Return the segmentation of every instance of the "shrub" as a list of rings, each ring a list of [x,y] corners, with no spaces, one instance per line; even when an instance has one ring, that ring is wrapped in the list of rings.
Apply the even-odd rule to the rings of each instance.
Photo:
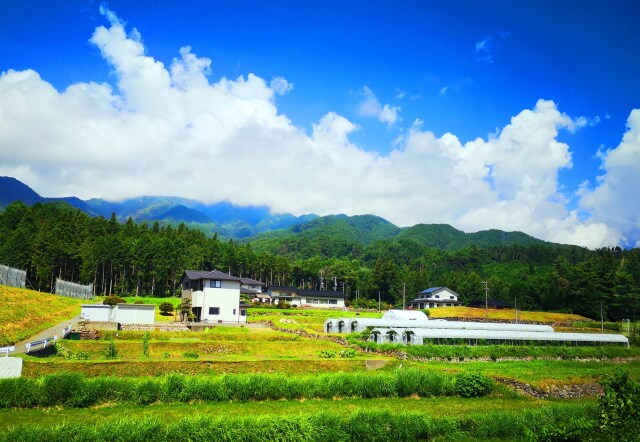
[[[476,373],[464,372],[457,375],[455,382],[456,392],[464,398],[486,396],[493,390],[493,381],[485,376]]]
[[[118,354],[113,338],[111,337],[108,342],[106,353],[105,355],[107,359],[114,359],[118,357]]]
[[[105,305],[109,305],[114,306],[117,304],[122,303],[126,303],[127,301],[123,298],[116,295],[109,295],[103,300],[103,304]]]
[[[598,406],[600,417],[600,428],[604,434],[611,436],[615,440],[636,440],[638,434],[640,434],[640,382],[631,380],[627,371],[619,371],[605,378],[601,383],[605,394],[599,400]]]
[[[324,349],[319,352],[319,357],[324,358],[332,358],[336,357],[337,353],[337,351]]]
[[[341,350],[339,353],[340,357],[345,358],[353,358],[357,356],[357,354],[356,350],[350,348],[350,349]]]
[[[196,359],[199,358],[199,354],[196,352],[190,351],[192,352],[186,352],[182,355],[186,358],[192,359]]]
[[[148,331],[144,333],[142,342],[143,350],[143,356],[148,358],[149,354],[149,348],[150,334]]]
[[[169,302],[163,302],[159,305],[159,309],[162,315],[166,316],[170,316],[173,312],[174,308],[173,304]]]

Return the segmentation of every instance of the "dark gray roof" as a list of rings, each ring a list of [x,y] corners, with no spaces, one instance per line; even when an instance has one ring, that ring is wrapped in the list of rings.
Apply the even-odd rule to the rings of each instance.
[[[209,279],[220,280],[232,281],[236,281],[240,282],[241,279],[223,272],[217,270],[209,271],[202,271],[186,270],[185,273],[186,277],[191,280]]]
[[[335,298],[344,299],[345,295],[343,292],[337,291],[310,290],[298,290],[297,293],[301,296],[319,297],[330,298]]]
[[[296,287],[290,286],[269,286],[269,290],[283,291],[294,292],[298,292],[298,290]]]
[[[242,284],[249,285],[259,285],[264,286],[265,284],[261,282],[250,278],[242,277],[240,279]]]
[[[243,287],[240,288],[240,292],[241,294],[245,294],[256,295],[261,293],[257,291]]]

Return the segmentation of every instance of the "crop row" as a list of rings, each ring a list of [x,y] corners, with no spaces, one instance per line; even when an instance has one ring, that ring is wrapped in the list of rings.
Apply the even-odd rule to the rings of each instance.
[[[597,412],[595,404],[569,404],[516,412],[504,411],[458,417],[432,417],[424,414],[399,411],[363,410],[351,414],[323,413],[279,416],[269,415],[238,417],[201,415],[167,422],[156,418],[141,419],[135,416],[129,416],[116,420],[104,420],[97,424],[78,422],[65,422],[55,426],[28,425],[14,427],[0,435],[0,441],[100,441],[108,440],[129,441],[252,441],[325,441],[329,442],[354,441],[377,441],[392,440],[396,441],[439,440],[527,439],[534,440],[589,440],[599,435]]]
[[[416,395],[422,397],[459,395],[464,397],[483,396],[492,392],[493,381],[476,373],[462,373],[457,375],[414,369],[399,369],[394,372],[378,373],[336,373],[317,376],[289,376],[281,374],[240,374],[216,376],[187,376],[175,373],[156,378],[130,378],[108,377],[87,378],[77,373],[67,372],[48,375],[38,379],[21,378],[0,380],[0,408],[20,407],[57,406],[85,407],[106,403],[127,403],[148,404],[158,402],[227,401],[248,401],[308,399],[405,397]]]

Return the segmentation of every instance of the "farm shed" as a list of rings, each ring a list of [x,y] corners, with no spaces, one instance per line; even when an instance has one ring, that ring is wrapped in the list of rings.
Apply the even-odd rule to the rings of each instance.
[[[118,304],[113,308],[112,315],[112,321],[122,324],[154,324],[155,320],[155,305],[151,304]]]
[[[477,345],[479,341],[494,344],[510,344],[514,345],[532,342],[541,343],[562,343],[572,345],[623,345],[628,346],[628,340],[625,336],[616,334],[561,333],[549,332],[514,331],[504,330],[442,329],[407,329],[402,332],[402,342],[406,344],[422,345],[425,341],[437,344],[457,344],[461,340],[470,345]]]
[[[111,314],[112,308],[110,305],[96,304],[91,304],[87,305],[82,305],[81,310],[81,319],[88,321],[95,322],[109,322],[111,319]]]

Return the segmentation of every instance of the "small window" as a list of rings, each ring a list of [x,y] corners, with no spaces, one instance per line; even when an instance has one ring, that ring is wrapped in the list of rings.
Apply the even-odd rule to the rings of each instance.
[[[245,315],[246,317],[246,310],[242,309],[241,308],[240,315],[244,317]]]
[[[435,298],[439,298],[439,295],[435,295]]]
[[[220,308],[218,307],[209,307],[209,315],[219,315],[220,313]]]
[[[233,315],[236,315],[236,309],[233,309]]]
[[[455,297],[454,296],[450,296],[450,299],[455,299]]]
[[[219,280],[210,280],[210,288],[221,288],[221,281]]]

